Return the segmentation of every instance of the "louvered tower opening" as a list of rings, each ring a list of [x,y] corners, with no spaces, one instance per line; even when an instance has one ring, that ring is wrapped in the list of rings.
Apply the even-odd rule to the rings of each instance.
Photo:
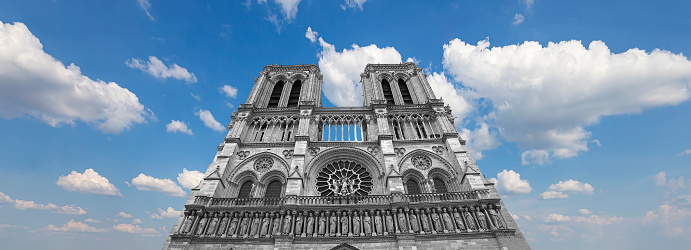
[[[289,98],[287,107],[297,107],[299,101],[301,89],[301,82],[302,81],[298,80],[294,82],[291,89]]]
[[[387,102],[387,104],[393,105],[395,103],[390,84],[389,83],[386,79],[383,79],[381,83],[382,88],[384,96]]]
[[[267,106],[269,108],[274,107],[278,107],[283,88],[284,84],[284,82],[283,81],[279,81],[274,87],[271,94],[269,102]]]
[[[404,104],[413,104],[413,101],[408,88],[407,85],[403,79],[399,79],[398,81],[398,85],[401,92],[402,97],[404,102]]]

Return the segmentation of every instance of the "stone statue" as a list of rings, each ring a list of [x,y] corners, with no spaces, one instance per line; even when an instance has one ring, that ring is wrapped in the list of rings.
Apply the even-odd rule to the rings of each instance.
[[[197,231],[196,229],[195,235],[202,235],[203,231],[204,232],[206,224],[207,224],[208,216],[209,215],[204,213],[200,215],[201,218],[198,224]]]
[[[393,234],[394,226],[393,220],[391,214],[389,210],[387,210],[386,213],[386,223],[387,231]]]
[[[464,208],[464,214],[465,220],[467,224],[467,228],[470,230],[477,230],[477,229],[474,218],[468,210],[468,208]]]
[[[322,211],[319,216],[318,229],[318,235],[324,235],[326,231],[326,216]]]
[[[314,233],[314,218],[312,212],[309,212],[309,216],[307,217],[306,228],[306,234],[310,236]]]
[[[443,230],[441,223],[440,216],[437,214],[436,209],[432,209],[431,214],[432,221],[435,229],[438,232],[444,231]]]
[[[363,225],[364,233],[367,234],[372,234],[371,219],[369,215],[368,211],[366,211],[364,212],[363,221]]]
[[[240,226],[240,230],[238,233],[238,235],[246,235],[248,227],[250,223],[249,220],[250,220],[249,215],[250,214],[244,214],[244,215],[241,221]]]
[[[253,217],[253,219],[250,230],[250,236],[257,236],[257,234],[260,228],[261,222],[261,218],[259,214],[254,214]]]
[[[505,224],[498,212],[499,208],[498,209],[495,205],[494,209],[489,209],[488,211],[495,225],[499,228],[506,228]]]
[[[478,208],[475,212],[477,217],[478,223],[480,228],[487,230],[488,229],[487,220],[486,222],[486,217],[482,211]]]
[[[466,228],[463,222],[463,220],[461,216],[456,207],[454,207],[453,210],[453,215],[456,222],[456,225],[459,230],[466,230]]]
[[[419,230],[418,218],[417,217],[413,210],[410,210],[409,213],[409,217],[411,228],[414,232],[418,232]]]
[[[343,235],[347,235],[349,232],[349,227],[348,223],[349,217],[344,210],[341,215],[340,221],[341,223],[341,234]]]
[[[357,211],[356,211],[352,219],[352,228],[353,234],[358,235],[360,234],[361,220]]]
[[[331,235],[335,235],[337,232],[338,223],[338,219],[334,212],[331,212],[330,215],[329,223],[330,229],[329,231]]]
[[[408,231],[406,217],[405,218],[405,213],[401,210],[403,209],[398,209],[397,217],[398,219],[398,223],[399,229],[403,232],[404,232]]]
[[[281,218],[280,213],[274,213],[273,218],[274,216],[273,220],[272,235],[280,235],[281,223]]]
[[[263,217],[260,233],[260,236],[264,236],[268,235],[269,231],[268,232],[271,221],[270,215],[267,211]]]
[[[296,216],[295,221],[295,231],[294,229],[295,235],[299,235],[302,234],[303,224],[303,218],[302,213],[293,212]]]
[[[332,179],[331,184],[333,188],[332,190],[333,190],[335,195],[339,195],[341,194],[340,183],[339,181],[335,180]]]
[[[187,215],[185,220],[181,226],[179,232],[180,234],[184,234],[188,233],[196,216],[196,212],[194,210],[190,212],[189,210],[187,213]]]
[[[227,227],[229,219],[228,213],[225,213],[225,212],[221,214],[222,220],[221,218],[220,223],[217,232],[216,236],[220,236],[224,235],[227,229]]]
[[[451,217],[448,213],[446,208],[442,208],[442,218],[444,222],[445,229],[449,231],[453,231],[455,230],[453,221],[452,221]]]
[[[421,210],[421,211],[420,215],[419,215],[423,231],[425,232],[429,232],[430,230],[428,217],[427,215],[428,211],[426,210]]]
[[[218,213],[214,213],[210,219],[210,222],[206,230],[206,235],[212,235],[216,232],[214,232],[216,225],[217,225],[220,218],[218,217]]]
[[[283,224],[283,234],[289,235],[291,232],[292,220],[292,216],[289,211],[285,213],[285,216]]]
[[[383,225],[381,215],[379,210],[377,210],[374,219],[375,225],[375,229],[377,234],[382,234],[383,232]]]
[[[227,235],[231,235],[231,236],[235,235],[235,234],[237,230],[238,222],[239,218],[238,218],[236,213],[235,212],[232,216],[232,219],[228,228],[228,230]]]

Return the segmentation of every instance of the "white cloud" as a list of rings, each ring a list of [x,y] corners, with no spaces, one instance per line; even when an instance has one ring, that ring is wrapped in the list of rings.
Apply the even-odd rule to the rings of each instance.
[[[503,139],[517,144],[521,149],[534,152],[523,157],[524,164],[547,162],[548,158],[569,158],[588,150],[587,143],[591,135],[584,127],[596,124],[605,116],[638,113],[645,109],[662,106],[675,105],[690,99],[691,61],[682,55],[656,49],[649,53],[635,48],[615,55],[602,41],[592,41],[586,49],[580,41],[564,41],[543,46],[536,42],[527,41],[522,44],[491,48],[488,40],[481,41],[476,45],[470,45],[456,38],[444,46],[443,66],[454,79],[475,92],[478,97],[490,101],[493,121]]]
[[[531,192],[532,188],[527,180],[523,180],[520,178],[520,174],[512,170],[505,170],[497,174],[497,178],[491,178],[495,182],[496,187],[499,191],[514,194],[526,194]]]
[[[549,199],[563,199],[568,198],[568,195],[558,191],[546,191],[541,194],[541,198],[546,200]]]
[[[157,213],[153,213],[151,214],[151,218],[157,219],[170,218],[175,218],[179,217],[182,212],[183,211],[177,211],[173,208],[172,207],[168,207],[167,210],[164,210],[160,208],[158,208],[158,215]]]
[[[41,228],[41,229],[46,231],[63,232],[93,232],[100,233],[105,232],[108,230],[102,228],[98,228],[92,227],[82,222],[76,222],[73,220],[71,220],[67,222],[67,223],[60,227],[51,224],[45,227]]]
[[[524,165],[528,165],[532,163],[539,164],[537,165],[542,165],[549,162],[549,152],[548,152],[544,150],[527,150],[523,152],[522,152],[521,156],[522,164]]]
[[[117,134],[137,123],[146,123],[145,116],[151,115],[139,101],[135,94],[113,82],[107,83],[101,80],[93,80],[82,74],[79,67],[71,63],[67,68],[64,64],[45,52],[41,43],[29,30],[24,23],[4,24],[0,21],[0,40],[3,44],[0,48],[0,103],[0,116],[10,119],[27,115],[46,123],[54,127],[64,124],[73,124],[78,120],[94,125],[103,132]]]
[[[285,19],[290,20],[294,19],[296,16],[298,9],[298,4],[302,1],[300,0],[275,0],[273,1],[277,4],[281,6],[281,11]]]
[[[570,217],[568,216],[557,214],[550,214],[545,218],[545,222],[547,223],[556,222],[563,222],[570,221]]]
[[[198,101],[201,101],[201,99],[199,95],[196,95],[192,93],[190,93],[191,96]]]
[[[193,171],[189,171],[185,168],[184,168],[182,173],[178,174],[178,175],[177,179],[181,186],[188,189],[191,189],[197,186],[201,181],[204,177],[204,173],[195,170]]]
[[[164,218],[160,215],[155,213],[151,214],[150,213],[150,217],[153,219],[162,219]]]
[[[681,176],[677,179],[671,178],[668,179],[665,171],[662,171],[657,174],[656,174],[654,178],[655,180],[655,185],[665,187],[669,190],[667,191],[676,192],[685,188],[685,180],[683,176]]]
[[[87,219],[83,221],[85,222],[92,223],[99,223],[102,221],[98,220],[97,220],[90,218]]]
[[[527,9],[531,9],[534,3],[534,0],[523,0],[523,2]]]
[[[133,234],[138,234],[142,236],[149,237],[161,236],[159,232],[153,228],[143,228],[138,225],[128,224],[117,224],[119,225],[114,225],[113,228],[114,229],[118,231]]]
[[[140,173],[141,174],[132,179],[132,184],[139,190],[160,192],[166,195],[176,197],[184,197],[188,194],[180,188],[176,183],[169,179],[160,179],[156,178]]]
[[[462,127],[461,132],[461,137],[467,141],[468,150],[473,158],[477,160],[482,159],[484,156],[481,151],[490,150],[496,148],[501,145],[501,144],[497,138],[498,136],[498,131],[490,131],[490,127],[484,122],[480,122],[475,129],[471,131]]]
[[[236,98],[237,97],[238,89],[232,86],[228,85],[223,85],[223,86],[219,88],[219,90],[220,92],[225,94],[228,97],[232,98]]]
[[[342,9],[344,10],[348,8],[356,8],[356,7],[361,10],[363,10],[362,5],[368,0],[344,0],[344,5],[341,5]]]
[[[142,223],[141,219],[140,219],[136,218],[138,219],[133,219],[132,222],[132,224],[141,224]]]
[[[92,169],[87,169],[82,173],[72,171],[68,176],[60,176],[56,184],[67,191],[77,191],[81,193],[99,195],[111,197],[123,197],[119,190],[104,177]]]
[[[225,127],[222,125],[217,121],[215,119],[209,110],[201,110],[201,109],[196,112],[195,111],[195,115],[199,116],[200,120],[203,121],[204,125],[207,127],[220,132],[225,131]]]
[[[341,52],[336,51],[334,46],[324,41],[322,37],[318,37],[319,43],[322,49],[318,55],[319,59],[319,67],[324,77],[324,81],[322,89],[325,95],[331,103],[337,106],[359,106],[363,104],[362,87],[359,83],[360,81],[360,74],[368,63],[387,63],[394,64],[401,63],[401,56],[395,48],[391,47],[379,48],[374,44],[364,47],[353,44],[351,49],[345,49]]]
[[[655,185],[658,186],[664,186],[666,183],[666,172],[664,171],[662,171],[655,175]]]
[[[601,142],[597,139],[593,139],[592,142],[594,143],[599,147],[603,146],[602,145]]]
[[[648,211],[642,221],[645,224],[657,224],[664,228],[665,234],[669,236],[678,236],[687,238],[691,236],[691,196],[680,196],[673,200],[667,201],[665,204],[661,205],[655,210]]]
[[[174,78],[179,80],[183,80],[189,83],[193,83],[197,82],[197,78],[194,74],[189,72],[186,68],[180,67],[179,65],[175,64],[169,67],[164,64],[161,60],[154,56],[150,56],[148,62],[137,58],[132,58],[126,61],[126,65],[131,68],[138,69],[150,75],[160,79]]]
[[[306,30],[305,37],[307,38],[312,42],[316,42],[317,40],[318,32],[314,31],[312,31],[311,27],[308,27],[307,32]]]
[[[584,215],[588,215],[592,214],[592,211],[591,211],[587,209],[578,209],[578,213]]]
[[[193,132],[188,127],[186,123],[182,121],[175,120],[171,120],[171,122],[170,123],[166,125],[166,131],[172,133],[179,132],[186,133],[193,136]]]
[[[570,179],[571,180],[563,181],[559,181],[558,183],[550,185],[548,189],[551,190],[561,192],[567,192],[580,193],[588,195],[590,195],[593,193],[594,189],[590,184],[586,183],[582,183],[578,181]]]
[[[687,149],[681,152],[676,155],[677,157],[685,155],[687,155],[691,154],[691,149]]]
[[[512,24],[515,25],[521,24],[525,19],[523,15],[519,13],[516,13],[512,21]]]
[[[132,218],[132,215],[130,214],[128,214],[124,212],[120,212],[114,216],[117,216],[115,217],[128,218]]]
[[[597,215],[592,215],[588,217],[578,216],[577,216],[575,220],[577,222],[582,222],[592,224],[603,225],[607,225],[615,223],[618,223],[624,220],[622,217],[613,216],[609,217],[601,217]]]
[[[273,4],[269,4],[267,0],[258,0],[257,3],[266,5],[268,13],[266,20],[274,24],[276,28],[278,33],[280,33],[282,24],[286,22],[290,23],[295,18],[298,11],[298,6],[301,0],[274,0]],[[277,16],[274,12],[276,8],[282,13],[281,17]],[[246,2],[245,6],[250,7],[249,2]]]
[[[457,123],[461,122],[469,112],[473,109],[472,105],[465,96],[466,92],[458,86],[456,86],[447,79],[445,74],[433,72],[426,78],[437,98],[441,98],[445,103],[449,105],[452,111],[452,115],[458,118],[454,121]]]
[[[147,0],[137,0],[138,3],[140,7],[144,10],[146,14],[150,19],[151,21],[155,21],[154,17],[151,15],[149,10],[151,6],[151,3]]]
[[[82,215],[87,213],[83,208],[75,205],[58,206],[52,203],[44,204],[37,203],[33,201],[20,200],[16,199],[12,199],[10,196],[6,195],[2,192],[0,192],[0,205],[9,204],[13,204],[16,209],[21,210],[35,209],[38,210],[44,210],[48,211],[52,213],[67,214],[76,215]]]

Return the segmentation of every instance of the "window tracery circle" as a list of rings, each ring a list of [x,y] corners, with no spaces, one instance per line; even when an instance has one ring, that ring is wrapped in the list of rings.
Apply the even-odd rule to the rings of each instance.
[[[372,189],[372,179],[371,175],[366,168],[357,163],[346,160],[340,160],[328,164],[321,169],[317,176],[316,184],[317,190],[321,196],[361,196],[368,195]]]
[[[256,160],[254,164],[254,169],[259,172],[265,172],[272,168],[272,167],[274,163],[273,159],[269,158],[261,158],[257,160]]]
[[[423,170],[429,169],[432,166],[431,161],[429,157],[421,155],[417,155],[419,156],[414,156],[411,160],[413,165],[417,168]]]

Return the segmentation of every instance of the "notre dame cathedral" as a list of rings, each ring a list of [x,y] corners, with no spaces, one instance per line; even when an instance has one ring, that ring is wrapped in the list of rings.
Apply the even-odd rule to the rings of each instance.
[[[364,103],[363,107],[322,107],[321,98],[322,75],[317,65],[269,65],[262,70],[246,102],[233,113],[228,132],[200,184],[193,189],[177,222],[173,227],[162,249],[268,249],[531,249],[491,183],[481,173],[475,161],[469,157],[465,143],[454,126],[450,108],[435,96],[421,68],[410,62],[400,64],[368,64],[361,75]]]

